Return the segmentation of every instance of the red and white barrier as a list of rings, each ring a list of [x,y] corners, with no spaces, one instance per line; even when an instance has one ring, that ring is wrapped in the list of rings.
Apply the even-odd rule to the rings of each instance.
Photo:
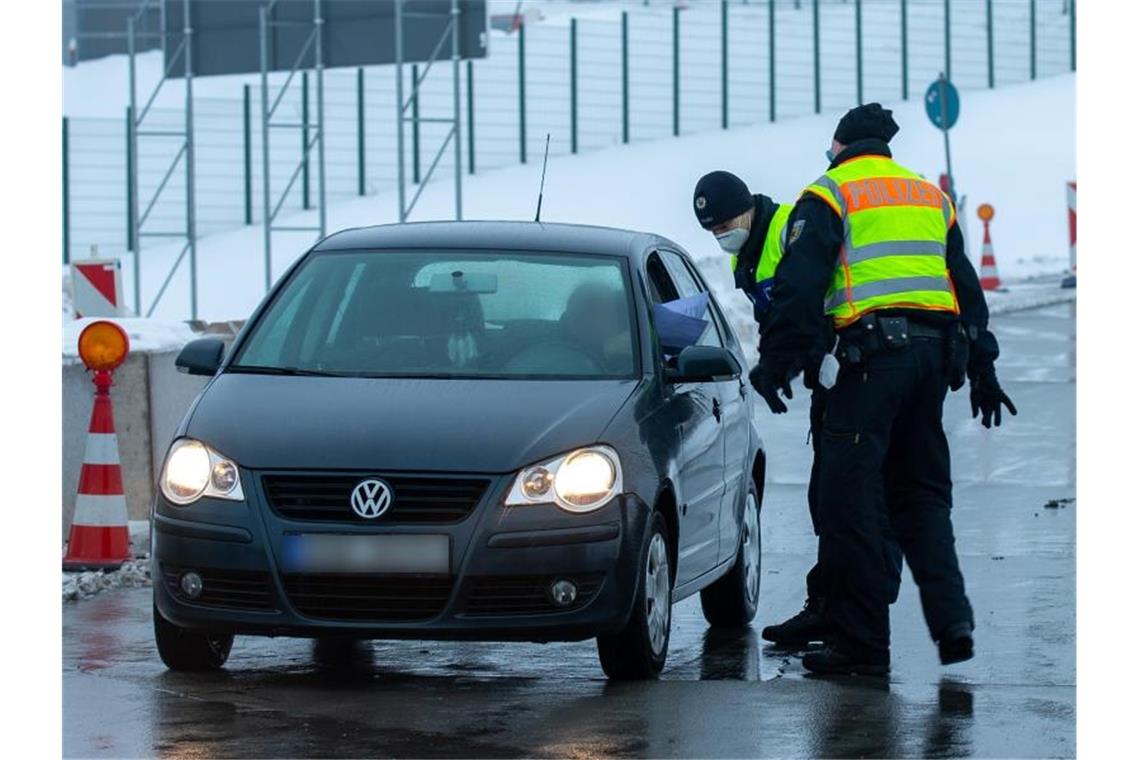
[[[984,233],[980,271],[980,286],[985,290],[993,291],[1002,290],[1002,284],[998,272],[990,235],[989,225],[995,214],[993,206],[987,203],[979,205],[977,214],[983,223]]]
[[[126,313],[122,300],[121,266],[119,259],[89,259],[70,263],[71,277],[72,301],[76,318],[91,317],[111,317],[120,316]]]
[[[1076,194],[1077,190],[1076,181],[1066,182],[1068,215],[1070,268],[1073,273],[1076,274],[1076,239],[1077,235],[1076,228]]]

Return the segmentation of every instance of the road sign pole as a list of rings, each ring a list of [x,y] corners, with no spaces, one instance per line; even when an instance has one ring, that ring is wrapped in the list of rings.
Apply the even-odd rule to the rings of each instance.
[[[947,80],[945,73],[939,76],[941,119],[941,125],[944,137],[944,144],[946,159],[947,173],[951,198],[956,198],[955,188],[951,162],[951,156],[949,136],[949,122]]]

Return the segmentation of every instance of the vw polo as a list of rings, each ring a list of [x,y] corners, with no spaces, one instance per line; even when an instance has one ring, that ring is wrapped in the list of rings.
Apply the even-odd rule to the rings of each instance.
[[[505,222],[441,222],[354,229],[329,236],[298,260],[268,295],[230,347],[209,338],[188,343],[175,362],[181,370],[211,377],[184,417],[165,459],[153,508],[154,627],[159,654],[172,670],[206,670],[224,665],[235,635],[548,641],[596,638],[601,666],[611,678],[651,677],[666,662],[673,602],[699,592],[706,620],[716,627],[748,624],[760,596],[760,511],[765,459],[754,419],[754,397],[741,374],[744,354],[702,277],[679,246],[657,235],[585,226]],[[670,304],[682,300],[703,310],[685,346],[669,339]]]

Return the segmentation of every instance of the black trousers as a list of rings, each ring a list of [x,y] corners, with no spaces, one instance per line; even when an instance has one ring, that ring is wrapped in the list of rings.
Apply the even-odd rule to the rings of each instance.
[[[828,392],[824,389],[815,389],[812,393],[809,417],[811,444],[813,448],[813,460],[810,472],[808,488],[808,506],[815,535],[820,536],[819,497],[819,465],[820,439]],[[903,558],[901,549],[889,531],[884,537],[883,552],[890,585],[888,596],[889,603],[893,604],[897,599],[901,582],[901,573]],[[817,554],[817,561],[806,575],[808,605],[821,608],[826,603],[827,583],[824,567]]]
[[[820,554],[827,584],[825,614],[837,632],[838,643],[858,653],[879,654],[890,652],[889,607],[892,583],[883,543],[888,529],[900,546],[918,586],[928,629],[936,640],[950,624],[974,620],[956,555],[950,513],[952,507],[949,450],[942,424],[942,407],[947,392],[942,341],[916,338],[903,350],[871,356],[858,366],[844,365],[835,386],[829,391],[817,453]]]

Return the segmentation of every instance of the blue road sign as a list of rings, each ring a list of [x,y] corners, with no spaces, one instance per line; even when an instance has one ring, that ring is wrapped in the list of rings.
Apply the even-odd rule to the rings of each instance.
[[[939,129],[950,129],[956,124],[960,113],[960,101],[958,92],[952,83],[947,80],[940,79],[933,82],[928,88],[925,94],[925,106],[926,112],[932,123]],[[946,116],[946,125],[943,124],[943,112]]]

